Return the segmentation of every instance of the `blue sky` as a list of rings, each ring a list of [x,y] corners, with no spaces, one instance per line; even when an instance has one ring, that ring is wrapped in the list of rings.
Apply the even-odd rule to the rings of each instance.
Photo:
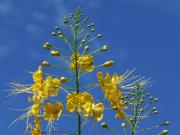
[[[102,57],[114,59],[117,64],[112,69],[120,73],[121,73],[128,69],[137,68],[136,73],[150,77],[151,77],[154,82],[153,87],[149,89],[153,95],[159,97],[160,101],[158,105],[160,113],[158,120],[168,120],[172,122],[170,128],[170,135],[179,135],[180,120],[179,116],[180,112],[179,86],[180,82],[179,75],[180,77],[180,61],[179,63],[180,54],[180,1],[176,0],[121,0],[117,1],[97,0],[86,1],[80,0],[64,1],[66,0],[33,0],[29,1],[19,0],[0,0],[0,63],[1,67],[0,74],[0,89],[4,90],[9,89],[6,85],[14,80],[23,83],[28,83],[32,82],[30,75],[25,71],[28,70],[33,71],[39,65],[41,61],[49,57],[41,47],[45,41],[50,40],[53,38],[49,35],[54,25],[62,25],[63,17],[72,12],[80,5],[86,13],[91,21],[95,22],[97,31],[103,34],[103,40],[95,43],[95,47],[100,46],[107,43],[110,47],[109,52]],[[21,114],[21,112],[19,112],[8,110],[8,108],[21,108],[25,107],[24,103],[26,96],[24,95],[13,98],[6,98],[7,93],[1,92],[0,95],[0,116],[1,120],[0,125],[0,135],[12,135],[15,131],[18,134],[22,134],[22,128],[18,125],[12,128],[6,129],[14,118]]]

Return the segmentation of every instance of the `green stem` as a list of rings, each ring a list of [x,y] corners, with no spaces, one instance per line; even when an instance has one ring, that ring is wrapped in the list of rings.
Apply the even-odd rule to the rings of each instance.
[[[77,40],[77,33],[78,29],[75,29],[74,34],[74,46],[75,60],[75,75],[76,81],[75,79],[76,87],[76,92],[78,95],[80,91],[79,86],[79,80],[78,65],[78,55],[77,57],[78,53]],[[81,117],[79,111],[78,114],[78,135],[81,135]]]

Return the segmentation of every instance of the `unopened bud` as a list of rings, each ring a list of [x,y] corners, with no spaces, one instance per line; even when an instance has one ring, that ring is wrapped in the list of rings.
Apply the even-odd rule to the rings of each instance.
[[[59,36],[59,38],[64,39],[64,37],[61,33]]]
[[[52,37],[53,36],[57,36],[56,32],[51,32]]]
[[[169,123],[171,122],[167,121],[162,124],[165,126],[169,126],[171,124]]]
[[[145,111],[144,110],[142,107],[140,110],[141,113]]]
[[[170,132],[167,130],[163,130],[160,134],[160,135],[167,134]]]
[[[155,115],[159,113],[158,110],[156,110],[152,113],[154,114],[155,114]]]
[[[113,65],[114,63],[114,61],[107,61],[102,65],[105,67],[109,67]]]
[[[82,44],[85,44],[86,42],[86,40],[82,40]]]
[[[92,23],[89,25],[94,26],[95,26],[95,23]]]
[[[54,50],[50,50],[52,51],[50,52],[52,56],[60,56],[59,52]]]
[[[47,61],[43,61],[42,64],[42,66],[46,66],[46,67],[50,66],[49,62]]]
[[[97,38],[101,38],[102,36],[102,34],[98,34],[97,37]]]
[[[152,108],[153,112],[154,111],[158,109],[155,107]]]
[[[122,123],[121,126],[122,128],[126,128],[126,124],[124,123]]]
[[[43,46],[44,49],[50,50],[50,46],[51,46],[49,42],[46,42]]]
[[[107,45],[103,45],[101,49],[101,51],[107,51],[108,47]]]
[[[85,50],[89,50],[89,46],[85,46],[84,48]]]
[[[64,18],[64,24],[67,24],[68,22],[67,18]]]
[[[101,125],[102,128],[108,128],[107,124],[104,122],[102,122]]]
[[[54,26],[55,31],[56,30],[59,30],[59,27],[58,26]]]
[[[66,77],[61,77],[60,80],[62,83],[66,83],[68,81]]]
[[[95,29],[91,29],[91,32],[95,32]]]
[[[139,102],[142,104],[144,102],[143,98],[142,100],[141,98]]]
[[[154,102],[158,102],[159,100],[160,99],[156,98],[155,97]]]

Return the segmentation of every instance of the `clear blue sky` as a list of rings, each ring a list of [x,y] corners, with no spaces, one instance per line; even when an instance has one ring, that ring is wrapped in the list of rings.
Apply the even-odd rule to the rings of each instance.
[[[138,73],[152,78],[154,82],[153,87],[149,89],[153,95],[159,97],[160,101],[158,107],[161,114],[158,119],[163,120],[168,120],[172,122],[170,129],[170,135],[180,135],[180,116],[179,118],[180,110],[180,97],[179,99],[180,91],[179,87],[180,81],[180,26],[180,0],[120,0],[116,1],[100,0],[75,0],[68,1],[66,0],[33,0],[29,1],[19,0],[0,0],[0,84],[0,89],[7,89],[9,88],[5,85],[14,80],[24,83],[28,83],[32,82],[31,77],[25,70],[29,70],[33,71],[40,63],[44,59],[48,57],[41,47],[44,42],[51,39],[50,33],[54,25],[62,25],[63,17],[69,13],[74,11],[77,6],[81,6],[91,20],[95,22],[97,31],[103,34],[103,41],[97,42],[94,46],[99,46],[103,44],[108,44],[110,47],[109,53],[105,57],[113,58],[118,64],[112,69],[121,73],[127,69],[131,69],[136,68]],[[8,126],[14,118],[21,114],[21,112],[19,112],[8,110],[8,108],[23,108],[27,105],[24,104],[26,96],[24,95],[13,98],[6,98],[7,93],[1,92],[0,95],[0,135],[5,135],[22,134],[22,127],[24,123],[9,129],[7,129]]]

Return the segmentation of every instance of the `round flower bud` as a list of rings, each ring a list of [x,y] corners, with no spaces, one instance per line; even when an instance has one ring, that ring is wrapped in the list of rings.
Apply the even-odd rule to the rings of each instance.
[[[50,50],[52,51],[50,52],[52,56],[60,56],[59,52],[54,50]]]
[[[109,67],[113,65],[114,63],[114,61],[107,61],[102,65],[105,67]]]
[[[64,24],[67,24],[68,22],[67,18],[64,18]]]
[[[142,104],[144,102],[143,98],[142,100],[141,98],[139,102]]]
[[[158,110],[156,110],[152,113],[154,114],[155,114],[155,115],[159,113]]]
[[[82,40],[82,44],[85,44],[86,42],[86,40]]]
[[[101,51],[107,51],[108,47],[107,45],[103,45],[101,49]]]
[[[58,31],[58,34],[61,35],[64,33],[62,31]]]
[[[89,50],[89,46],[85,46],[84,48],[85,50]]]
[[[49,62],[47,61],[43,61],[42,63],[42,67],[43,66],[47,67],[50,66]]]
[[[84,17],[83,22],[86,22],[88,20],[85,18]]]
[[[122,128],[126,128],[126,124],[124,123],[122,123],[121,126]]]
[[[162,124],[165,126],[169,126],[171,124],[169,123],[171,122],[167,121]]]
[[[107,124],[104,122],[102,122],[101,125],[102,128],[108,128]]]
[[[95,29],[91,29],[91,32],[95,32]]]
[[[160,134],[160,135],[167,134],[170,132],[167,130],[163,130]]]
[[[61,77],[60,80],[62,83],[66,83],[68,81],[66,77]]]
[[[59,27],[58,26],[54,26],[55,31],[56,30],[59,30]]]
[[[95,23],[92,23],[89,25],[94,26],[95,26]]]
[[[87,24],[86,28],[90,28],[92,26],[88,25]]]
[[[101,38],[102,36],[102,34],[98,34],[97,37],[97,38]]]
[[[56,32],[51,32],[52,37],[53,36],[57,36]]]
[[[153,112],[154,111],[158,109],[155,107],[152,108]]]
[[[87,33],[86,36],[87,38],[91,36]]]
[[[160,99],[156,98],[155,97],[154,102],[158,102],[159,100]]]
[[[141,113],[145,111],[144,110],[142,107],[140,110]]]
[[[50,46],[51,46],[49,42],[46,42],[43,46],[44,49],[50,50]]]
[[[61,33],[59,36],[59,38],[64,39],[64,37]]]

